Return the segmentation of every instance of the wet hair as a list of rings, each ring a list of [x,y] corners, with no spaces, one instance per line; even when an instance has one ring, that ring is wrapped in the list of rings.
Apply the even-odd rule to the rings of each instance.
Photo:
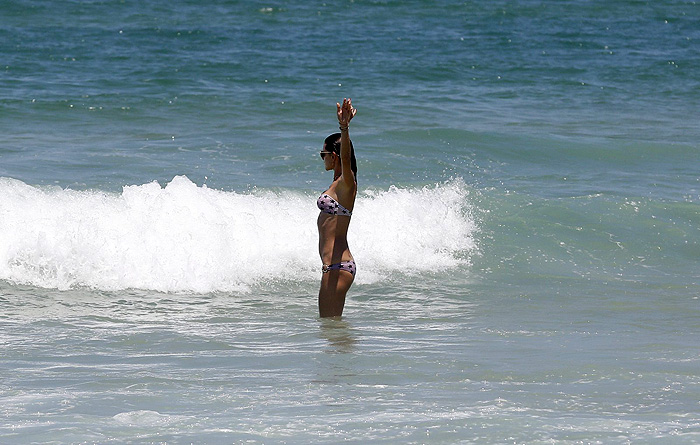
[[[324,142],[325,148],[326,151],[333,152],[337,154],[340,158],[341,144],[341,133],[333,133],[326,138]],[[353,171],[356,181],[357,179],[357,168],[355,155],[353,146],[352,141],[350,141],[351,155],[351,170]]]

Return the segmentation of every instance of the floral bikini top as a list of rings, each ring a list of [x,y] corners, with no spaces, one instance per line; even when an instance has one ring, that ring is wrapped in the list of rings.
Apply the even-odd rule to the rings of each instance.
[[[327,194],[323,193],[317,200],[317,206],[322,212],[334,215],[346,216],[350,217],[353,213],[347,209]]]

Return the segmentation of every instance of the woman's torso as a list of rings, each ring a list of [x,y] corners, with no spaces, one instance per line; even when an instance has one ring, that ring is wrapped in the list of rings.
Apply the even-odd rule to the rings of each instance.
[[[336,180],[322,195],[326,195],[331,199],[323,198],[326,203],[334,201],[340,204],[337,214],[326,213],[325,211],[321,211],[318,217],[317,222],[319,233],[319,253],[322,260],[323,264],[334,264],[343,261],[348,261],[353,259],[348,246],[347,239],[347,233],[351,217],[342,211],[346,209],[351,213],[353,208],[356,194],[356,186],[344,191],[339,185],[339,180]]]

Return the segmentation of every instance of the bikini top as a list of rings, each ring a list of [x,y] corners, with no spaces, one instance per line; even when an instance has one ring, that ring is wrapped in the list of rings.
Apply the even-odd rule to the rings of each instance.
[[[343,206],[327,194],[323,193],[317,200],[317,206],[322,212],[334,215],[347,216],[351,216],[352,212]]]

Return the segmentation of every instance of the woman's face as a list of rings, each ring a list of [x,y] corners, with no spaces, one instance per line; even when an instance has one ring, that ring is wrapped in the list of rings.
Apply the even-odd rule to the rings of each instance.
[[[334,168],[335,158],[335,153],[330,152],[326,149],[326,145],[324,143],[323,149],[321,152],[322,157],[324,164],[325,169],[326,171],[335,169]]]

